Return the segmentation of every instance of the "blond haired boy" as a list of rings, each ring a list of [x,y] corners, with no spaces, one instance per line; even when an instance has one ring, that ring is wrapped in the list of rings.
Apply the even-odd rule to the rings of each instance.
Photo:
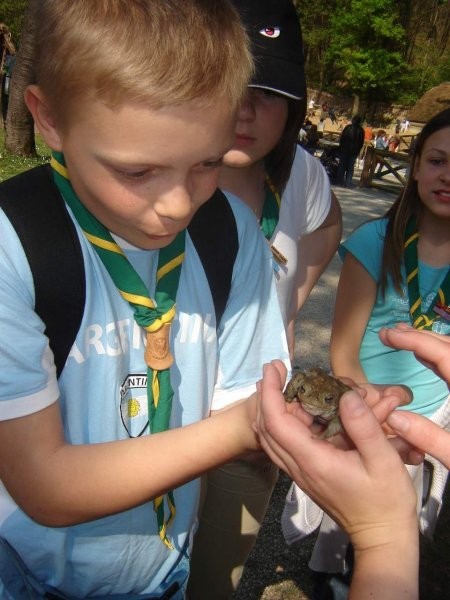
[[[235,11],[224,0],[41,0],[36,13],[36,83],[26,90],[25,99],[40,132],[54,153],[52,163],[56,184],[63,196],[81,244],[86,281],[86,301],[81,325],[59,380],[43,322],[35,312],[33,278],[20,242],[6,215],[0,211],[0,473],[0,597],[7,600],[25,597],[82,598],[183,598],[188,574],[189,547],[195,525],[201,473],[260,446],[251,426],[255,416],[254,388],[264,362],[286,355],[283,328],[273,284],[271,259],[252,214],[232,196],[228,198],[235,217],[239,244],[228,301],[220,325],[215,322],[213,300],[203,268],[186,228],[199,207],[215,192],[221,158],[232,145],[236,109],[245,91],[252,65],[245,36]],[[235,400],[233,407],[207,419],[213,397],[218,404]],[[169,272],[177,272],[176,284],[165,287]]]

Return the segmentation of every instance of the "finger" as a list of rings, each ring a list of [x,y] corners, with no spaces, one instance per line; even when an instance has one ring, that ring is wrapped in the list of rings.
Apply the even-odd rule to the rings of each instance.
[[[366,384],[360,384],[367,390],[367,394],[365,397],[367,404],[372,407],[384,398],[388,397],[397,398],[397,405],[407,405],[413,400],[413,394],[408,386],[401,384],[397,385],[387,384],[372,384],[368,383]]]
[[[261,436],[261,446],[272,461],[298,483],[304,483],[305,480],[303,470],[303,464],[301,460],[299,460],[297,455],[293,456],[287,449],[268,433],[264,432]],[[297,440],[297,444],[302,444],[301,438]]]
[[[445,430],[425,417],[417,414],[405,411],[394,411],[388,418],[387,422],[393,430],[410,444],[420,450],[433,456],[441,462],[448,468],[450,468],[450,433]]]
[[[277,402],[280,410],[285,407],[284,398],[282,391],[284,385],[286,374],[286,369],[284,365],[281,361],[273,361],[263,366],[263,380],[258,381],[256,385],[258,398],[256,413],[256,422],[257,428],[262,419],[263,405],[266,403]]]
[[[392,459],[394,452],[387,440],[375,416],[364,400],[359,397],[357,393],[353,392],[347,392],[342,396],[340,406],[340,416],[346,431],[360,454],[361,458],[368,468],[385,468],[380,466],[384,464],[384,459]]]
[[[398,397],[394,396],[395,397],[389,396],[390,397],[383,398],[376,404],[370,407],[372,411],[380,425],[384,425],[388,417],[399,405]]]
[[[286,410],[298,419],[302,421],[305,425],[309,427],[313,424],[314,418],[313,416],[306,412],[301,403],[297,402],[291,402],[286,404]]]
[[[421,451],[413,447],[401,437],[396,436],[389,438],[389,441],[394,449],[395,448],[405,464],[415,465],[419,465],[423,462],[424,458],[424,453]]]
[[[448,383],[450,380],[450,339],[446,336],[432,332],[423,330],[419,331],[412,329],[385,329],[379,332],[380,338],[385,344],[397,349],[409,350],[413,352],[417,359],[424,363],[440,376],[444,378]]]
[[[282,388],[284,388],[284,384],[285,384],[287,374],[287,370],[285,364],[280,360],[276,359],[271,362],[271,363],[275,368],[278,372]]]

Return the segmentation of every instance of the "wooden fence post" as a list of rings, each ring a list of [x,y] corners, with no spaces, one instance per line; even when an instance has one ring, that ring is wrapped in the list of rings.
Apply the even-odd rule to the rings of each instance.
[[[360,179],[359,187],[371,187],[371,184],[377,162],[375,149],[373,146],[369,145],[366,150],[363,168]]]

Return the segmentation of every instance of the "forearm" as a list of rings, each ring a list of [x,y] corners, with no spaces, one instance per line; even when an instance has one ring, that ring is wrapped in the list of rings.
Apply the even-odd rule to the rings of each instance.
[[[355,549],[355,565],[350,592],[349,600],[392,600],[414,600],[418,598],[418,575],[419,555],[418,528],[415,523],[405,531],[399,527],[392,537],[396,538],[390,543],[360,550]]]
[[[330,347],[330,363],[333,374],[338,377],[347,377],[351,379],[356,383],[367,383],[368,381],[360,362],[359,357],[346,352],[333,350],[332,344]]]
[[[333,374],[338,377],[348,377],[357,383],[367,383],[367,379],[359,358],[359,352],[361,339],[357,331],[351,330],[351,322],[349,319],[344,326],[334,326],[332,330],[330,342],[330,364]]]
[[[351,253],[347,253],[344,260],[337,291],[332,327],[330,345],[330,360],[333,372],[337,376],[349,377],[357,383],[363,383],[367,381],[359,356],[360,350],[368,323],[376,300],[377,286],[375,282],[362,265]]]
[[[62,441],[52,446],[46,445],[32,453],[24,453],[23,461],[19,460],[15,467],[1,470],[3,481],[20,506],[35,520],[49,526],[63,526],[87,521],[125,510],[145,502],[198,476],[202,473],[247,451],[257,448],[256,437],[249,425],[245,402],[214,417],[192,425],[149,436],[103,444],[70,445]]]

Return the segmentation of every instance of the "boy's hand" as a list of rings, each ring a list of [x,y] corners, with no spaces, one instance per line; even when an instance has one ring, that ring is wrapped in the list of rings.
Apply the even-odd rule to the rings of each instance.
[[[341,400],[340,411],[342,422],[356,448],[342,451],[329,442],[315,438],[308,427],[297,415],[297,411],[288,412],[282,393],[283,371],[278,361],[264,367],[264,378],[260,386],[260,402],[256,426],[259,433],[262,447],[276,464],[288,473],[307,494],[318,504],[333,516],[350,535],[354,544],[360,548],[375,545],[390,536],[394,537],[402,522],[409,531],[416,519],[415,511],[416,499],[411,480],[398,454],[386,438],[372,411],[356,392],[352,391],[344,394]]]

